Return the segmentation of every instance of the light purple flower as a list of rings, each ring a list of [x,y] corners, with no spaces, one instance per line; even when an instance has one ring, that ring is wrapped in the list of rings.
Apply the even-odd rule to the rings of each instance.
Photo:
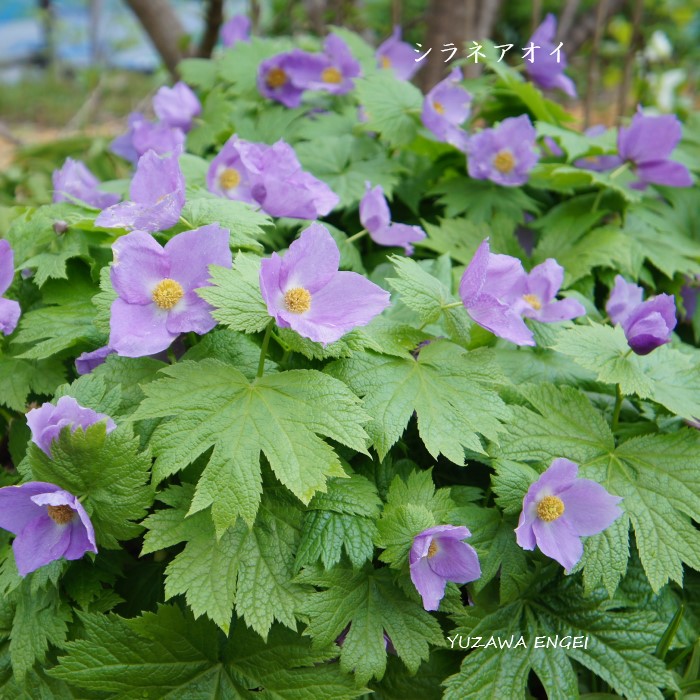
[[[506,118],[499,126],[486,129],[470,137],[466,147],[468,158],[468,170],[470,177],[481,180],[488,179],[505,186],[519,186],[527,182],[529,172],[538,161],[539,155],[535,146],[536,132],[527,114],[514,118]]]
[[[118,203],[104,210],[95,220],[95,225],[107,228],[137,229],[152,232],[168,229],[178,222],[180,214],[185,202],[185,180],[180,168],[177,156],[162,158],[152,151],[148,151],[139,160],[130,188],[130,201]]]
[[[675,300],[673,295],[661,294],[642,302],[643,289],[626,281],[618,274],[615,279],[615,285],[605,308],[613,323],[621,325],[631,349],[638,355],[646,355],[658,347],[669,342],[671,333],[677,324]]]
[[[379,67],[392,70],[397,78],[404,80],[410,80],[413,76],[423,65],[421,62],[416,61],[417,54],[412,46],[405,42],[401,41],[402,31],[400,26],[396,25],[393,30],[392,35],[379,46],[376,52]]]
[[[264,96],[277,101],[290,108],[297,108],[301,103],[301,98],[306,89],[318,89],[310,86],[319,84],[322,80],[322,72],[330,66],[327,58],[320,54],[312,54],[298,49],[294,50],[274,56],[262,62],[259,67],[257,77],[257,85],[260,93]]]
[[[580,537],[598,534],[608,527],[623,513],[618,504],[622,499],[607,492],[602,485],[587,479],[577,478],[578,465],[567,459],[559,458],[554,460],[550,466],[528,490],[523,501],[523,507],[515,533],[518,545],[524,549],[533,550],[537,545],[545,555],[559,562],[565,569],[570,570],[580,559],[583,553],[583,547]]]
[[[14,277],[14,254],[8,241],[0,238],[0,331],[5,335],[10,335],[16,327],[21,314],[21,309],[18,302],[11,299],[7,299],[2,296],[10,286]]]
[[[529,275],[524,271],[521,261],[511,256],[491,253],[487,238],[480,245],[462,277],[459,292],[466,309],[475,322],[500,337],[519,345],[535,345],[532,333],[525,323],[523,317],[531,318],[544,323],[564,321],[585,314],[585,309],[580,303],[572,299],[555,300],[563,280],[564,269],[551,258],[533,268]]]
[[[152,150],[159,155],[179,155],[184,151],[185,133],[179,128],[174,128],[164,123],[154,123],[148,120],[140,113],[131,113],[128,120],[129,126],[128,132],[114,139],[109,148],[112,152],[135,164],[147,151]]]
[[[91,373],[94,369],[104,363],[107,357],[115,352],[109,345],[107,345],[90,352],[84,352],[76,358],[75,363],[76,369],[79,375],[83,375]]]
[[[572,98],[577,96],[576,88],[571,79],[563,74],[568,64],[564,52],[560,49],[558,62],[556,53],[552,54],[558,46],[554,44],[557,26],[556,18],[550,13],[535,31],[525,46],[529,46],[533,43],[541,48],[534,49],[532,62],[528,59],[524,61],[525,70],[532,81],[541,88],[545,90],[560,89]]]
[[[688,283],[685,284],[681,289],[681,294],[684,310],[684,314],[682,318],[683,322],[691,322],[695,314],[698,307],[698,297],[700,294],[700,289],[698,286],[698,282],[700,282],[700,276],[696,276],[694,284],[692,278],[687,278]]]
[[[224,145],[221,150],[213,160],[208,170],[206,180],[209,191],[219,196],[252,204],[256,203],[251,192],[256,176],[260,174],[264,150],[270,146],[248,142],[233,135]]]
[[[594,155],[578,159],[573,163],[577,167],[593,171],[602,172],[614,169],[621,165],[622,161],[617,155]],[[601,135],[606,132],[606,127],[602,125],[595,125],[585,130],[584,135],[589,137],[593,137]]]
[[[680,163],[670,160],[669,157],[681,138],[682,134],[681,124],[675,115],[645,116],[640,107],[627,128],[621,127],[618,132],[617,146],[620,158],[632,164],[634,172],[639,179],[637,186],[642,188],[649,184],[655,184],[679,187],[692,186],[692,178],[687,168]]]
[[[440,141],[448,143],[463,151],[467,148],[468,135],[460,126],[470,115],[471,94],[458,84],[462,79],[462,74],[460,68],[455,68],[449,76],[435,86],[424,98],[421,118],[423,123]]]
[[[223,45],[228,48],[234,47],[236,43],[243,42],[250,42],[251,19],[244,15],[236,15],[226,22],[221,28],[220,33]]]
[[[88,550],[97,553],[94,530],[88,514],[75,496],[53,484],[44,482],[30,482],[17,486],[9,486],[0,489],[0,527],[14,534],[13,550],[17,568],[21,576],[25,576],[39,568],[61,558],[72,560],[80,559]]]
[[[422,598],[424,609],[430,611],[437,610],[444,593],[446,582],[451,581],[463,585],[481,577],[481,570],[478,556],[474,548],[462,540],[471,536],[470,530],[463,526],[440,525],[424,530],[415,537],[409,554],[410,572],[411,579]]]
[[[98,191],[99,181],[83,162],[67,158],[62,167],[53,171],[52,180],[54,190],[53,197],[53,202],[71,202],[78,200],[98,209],[103,209],[112,205],[119,201],[120,197],[118,194],[105,193]]]
[[[329,64],[321,73],[322,84],[314,89],[322,89],[332,94],[346,94],[354,88],[354,79],[362,74],[361,67],[359,63],[354,57],[346,43],[338,35],[331,34],[324,40],[324,54]]]
[[[202,335],[217,325],[211,314],[212,307],[195,293],[196,289],[209,285],[209,265],[217,265],[231,268],[232,257],[229,245],[229,232],[214,223],[195,230],[182,232],[168,241],[164,248],[149,234],[142,231],[135,231],[118,239],[113,246],[114,260],[110,271],[112,284],[118,295],[111,308],[109,346],[121,356],[136,357],[154,354],[166,349],[179,334],[192,331]]]
[[[46,455],[51,456],[51,445],[53,441],[57,440],[63,428],[70,426],[72,433],[79,427],[84,429],[100,421],[105,420],[108,433],[116,428],[114,421],[107,415],[81,406],[73,397],[65,396],[58,399],[55,405],[51,403],[44,403],[41,407],[30,410],[26,415],[27,424],[31,432],[31,439]]]
[[[375,242],[385,246],[403,246],[406,254],[411,255],[414,249],[411,244],[425,238],[426,234],[421,227],[397,223],[391,223],[390,212],[382,187],[378,185],[372,188],[371,183],[366,182],[366,192],[361,201],[359,209],[361,223]]]
[[[274,252],[270,258],[262,260],[260,274],[260,289],[269,313],[281,328],[291,328],[304,337],[325,345],[335,341],[354,328],[366,325],[389,305],[389,294],[356,272],[338,271],[340,255],[337,245],[324,226],[314,222],[290,246],[283,258]]]
[[[191,129],[194,118],[200,114],[202,110],[200,101],[188,85],[180,81],[172,87],[162,86],[157,92],[153,99],[153,105],[154,111],[160,121],[169,127],[179,128],[186,132]]]

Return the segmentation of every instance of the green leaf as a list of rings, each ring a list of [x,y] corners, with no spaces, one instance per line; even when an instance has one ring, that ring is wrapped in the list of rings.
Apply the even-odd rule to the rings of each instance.
[[[117,547],[117,540],[128,539],[138,534],[142,528],[133,522],[142,518],[153,499],[152,488],[147,484],[150,474],[151,459],[149,453],[139,451],[139,443],[128,426],[121,426],[107,435],[105,422],[100,422],[83,430],[79,428],[73,433],[68,427],[64,428],[57,441],[51,443],[51,458],[32,442],[29,446],[25,465],[19,467],[23,471],[30,470],[34,479],[53,483],[81,498],[94,526],[98,544],[110,548]]]
[[[299,511],[268,495],[264,497],[252,530],[241,519],[217,538],[209,512],[203,511],[187,515],[193,495],[193,486],[171,487],[161,496],[172,507],[149,516],[145,522],[147,530],[142,555],[186,541],[186,546],[166,568],[165,598],[183,594],[196,618],[205,614],[228,633],[234,605],[239,616],[262,636],[266,636],[273,621],[277,620],[292,628],[296,625],[294,612],[304,588],[292,582],[294,560],[301,522]]]
[[[367,479],[354,473],[349,479],[329,479],[327,493],[318,493],[308,505],[296,559],[296,569],[321,559],[324,567],[328,569],[340,562],[343,548],[354,567],[359,567],[372,557],[374,550],[373,540],[376,534],[376,528],[374,520],[379,513],[381,502],[377,494],[375,486]]]
[[[420,91],[408,81],[400,80],[395,77],[392,71],[386,70],[356,80],[356,89],[359,102],[363,105],[368,119],[364,127],[369,131],[376,131],[393,146],[405,145],[415,138],[417,131],[417,118],[422,106],[423,97]]]
[[[313,639],[314,645],[322,648],[332,643],[350,625],[340,653],[340,666],[342,670],[355,673],[358,683],[364,683],[373,677],[381,678],[385,672],[387,655],[384,634],[388,636],[395,648],[398,656],[412,673],[416,672],[422,661],[428,660],[429,645],[444,646],[444,638],[438,622],[415,601],[409,600],[393,582],[391,573],[387,568],[376,570],[368,566],[358,572],[340,565],[328,571],[305,569],[296,580],[326,589],[307,596],[301,609],[310,619],[307,631]]]
[[[508,410],[499,397],[495,388],[500,376],[489,350],[469,352],[447,341],[437,339],[421,349],[417,359],[382,356],[368,352],[337,361],[328,366],[327,371],[349,385],[356,393],[364,398],[364,406],[374,420],[366,427],[381,460],[402,435],[414,411],[417,415],[418,432],[427,449],[435,459],[442,454],[456,464],[464,465],[464,449],[484,454],[481,437],[496,441],[502,428],[501,422],[509,416]]]
[[[279,700],[351,700],[364,690],[355,686],[350,678],[339,673],[337,664],[324,663],[334,655],[333,649],[313,650],[309,641],[283,628],[275,628],[266,643],[239,624],[227,640],[206,620],[195,621],[174,606],[161,606],[156,613],[146,613],[142,617],[128,620],[114,615],[81,615],[84,627],[83,637],[67,644],[66,653],[49,674],[80,688],[111,693],[123,700],[174,698],[221,700],[258,697]]]
[[[156,454],[155,475],[158,481],[183,468],[213,447],[213,451],[198,484],[191,511],[201,510],[212,504],[212,516],[219,535],[241,515],[250,525],[255,518],[261,493],[260,452],[264,454],[278,479],[306,504],[317,491],[326,491],[326,476],[344,476],[337,454],[320,436],[332,439],[358,451],[365,452],[366,433],[361,427],[366,418],[359,401],[343,383],[314,370],[298,370],[264,376],[251,382],[238,370],[217,360],[208,359],[200,362],[185,361],[162,370],[167,377],[144,386],[146,397],[132,420],[173,416],[156,427],[151,446]]]
[[[49,394],[53,392],[57,386],[65,380],[65,369],[61,363],[55,359],[39,360],[26,360],[0,354],[0,402],[12,410],[24,411],[29,393]]]
[[[260,291],[259,277],[260,269],[260,258],[249,254],[240,253],[236,256],[232,270],[212,265],[210,269],[212,285],[199,289],[197,293],[216,309],[211,313],[217,321],[234,330],[250,333],[263,330],[271,320]]]

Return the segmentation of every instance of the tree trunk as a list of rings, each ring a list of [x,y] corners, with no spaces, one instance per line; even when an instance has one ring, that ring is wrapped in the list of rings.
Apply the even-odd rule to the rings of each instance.
[[[197,53],[199,57],[206,58],[210,57],[217,42],[221,26],[223,23],[223,0],[208,0],[206,17],[205,22],[205,29]]]
[[[167,0],[124,0],[134,13],[143,27],[168,70],[174,78],[178,78],[177,65],[180,60],[190,55],[188,50],[181,48],[187,41],[187,35],[179,18],[174,10]]]
[[[591,8],[591,9],[577,19],[568,35],[561,37],[560,41],[564,41],[564,49],[569,57],[576,54],[583,44],[594,37],[597,22],[598,8]],[[606,3],[605,14],[603,21],[605,24],[611,17],[619,12],[624,8],[626,0],[610,0]]]

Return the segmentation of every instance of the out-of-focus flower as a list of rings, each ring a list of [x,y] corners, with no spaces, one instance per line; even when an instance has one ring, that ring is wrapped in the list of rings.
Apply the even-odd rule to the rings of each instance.
[[[469,138],[466,147],[468,158],[468,170],[470,177],[481,180],[488,179],[505,186],[518,186],[527,183],[528,174],[538,161],[539,157],[535,144],[536,132],[527,114],[514,118],[507,118],[497,127],[485,129]]]
[[[655,30],[652,34],[644,50],[644,55],[647,60],[651,62],[658,62],[672,58],[673,47],[667,35],[661,30]]]
[[[445,585],[449,581],[464,585],[481,577],[481,570],[478,556],[474,548],[462,540],[471,536],[470,531],[465,526],[439,525],[425,530],[414,537],[409,556],[410,572],[411,579],[422,598],[424,609],[430,611],[437,610],[444,595]]]
[[[675,300],[672,295],[660,294],[642,303],[643,289],[626,281],[618,274],[615,279],[615,285],[605,308],[613,323],[621,325],[631,349],[638,355],[646,355],[658,347],[669,342],[671,333],[677,324]]]
[[[62,167],[52,173],[53,192],[53,202],[71,202],[78,200],[98,209],[103,209],[116,203],[121,197],[117,194],[105,193],[98,191],[99,181],[83,162],[67,158]]]
[[[622,161],[618,155],[595,155],[585,157],[574,161],[574,166],[584,169],[600,172],[611,170],[621,165]],[[585,130],[584,135],[590,137],[595,137],[601,135],[606,132],[606,127],[602,125],[595,125]]]
[[[14,558],[20,575],[24,576],[55,560],[63,558],[70,560],[80,559],[88,550],[97,553],[94,530],[88,514],[75,496],[54,484],[43,482],[30,482],[17,486],[9,486],[0,489],[0,527],[15,534],[13,545]]]
[[[288,52],[279,54],[263,61],[259,66],[257,78],[257,85],[261,94],[290,108],[297,108],[301,103],[303,92],[309,89],[319,89],[310,86],[319,85],[322,81],[323,71],[329,67],[328,59],[320,54],[313,54],[297,49]]]
[[[221,150],[214,158],[208,170],[206,181],[209,191],[219,196],[252,204],[256,203],[252,195],[251,189],[256,177],[259,173],[264,149],[269,146],[245,141],[234,135],[224,144]]]
[[[524,62],[525,70],[532,81],[539,87],[545,90],[559,89],[571,97],[577,97],[575,85],[571,79],[563,74],[568,64],[564,52],[560,49],[558,57],[555,51],[558,46],[554,44],[557,27],[556,17],[550,13],[535,31],[526,45],[534,45],[540,47],[535,49],[531,61],[529,59]]]
[[[130,201],[118,203],[102,211],[95,220],[95,225],[107,228],[137,229],[152,232],[168,229],[177,222],[185,202],[185,181],[179,165],[177,156],[162,158],[151,150],[140,158],[130,186]]]
[[[21,314],[21,309],[19,304],[16,300],[7,299],[2,296],[10,286],[14,277],[14,254],[8,241],[0,238],[0,331],[5,335],[10,335],[16,327]]]
[[[344,94],[352,90],[354,86],[354,78],[360,76],[362,71],[359,63],[354,57],[346,43],[338,35],[332,34],[324,40],[324,55],[328,61],[328,66],[321,71],[321,84],[311,89],[322,89],[332,94]]]
[[[105,420],[108,433],[116,428],[114,421],[107,415],[82,406],[73,397],[67,396],[60,397],[55,405],[51,403],[44,403],[41,407],[32,409],[26,415],[27,424],[31,432],[31,439],[46,455],[51,456],[51,445],[53,441],[57,440],[63,428],[69,425],[73,433],[78,427],[85,429],[93,424]]]
[[[458,83],[462,80],[462,74],[460,68],[455,68],[447,78],[440,82],[428,93],[424,99],[421,118],[423,123],[439,140],[450,144],[463,151],[467,149],[468,134],[459,126],[469,117],[472,95]]]
[[[84,352],[76,358],[75,363],[76,369],[79,375],[89,374],[97,367],[104,363],[106,359],[109,355],[114,353],[114,350],[107,345],[90,352]]]
[[[236,15],[229,20],[221,27],[220,34],[223,45],[228,48],[234,47],[236,43],[243,42],[250,42],[251,21],[246,15]]]
[[[570,570],[580,559],[583,553],[583,547],[580,537],[598,534],[608,527],[623,513],[618,504],[622,499],[607,492],[605,488],[594,481],[577,477],[578,465],[567,459],[559,458],[554,460],[548,469],[530,486],[523,500],[523,507],[515,533],[518,545],[527,550],[532,550],[537,546],[547,556],[559,562],[565,569]]]
[[[416,61],[416,54],[414,48],[401,40],[402,33],[401,27],[397,25],[393,30],[392,35],[379,46],[376,52],[379,67],[393,70],[396,77],[403,80],[410,80],[413,76],[423,65],[421,62]]]
[[[634,172],[639,180],[637,187],[644,187],[648,184],[655,184],[680,187],[692,186],[692,178],[687,168],[680,163],[670,160],[670,155],[682,137],[681,125],[676,115],[644,116],[640,106],[629,127],[621,127],[618,132],[618,152],[622,160],[630,163]]]
[[[179,155],[184,151],[185,133],[179,128],[174,128],[163,123],[154,123],[148,120],[140,113],[131,113],[128,119],[129,127],[126,133],[114,139],[110,146],[110,150],[117,155],[135,164],[147,151],[152,150],[159,155]]]
[[[304,337],[325,345],[337,340],[355,327],[366,325],[389,305],[389,294],[360,274],[346,271],[338,271],[340,255],[337,245],[325,227],[315,222],[305,230],[297,240],[292,243],[283,258],[274,252],[270,258],[262,260],[260,274],[260,289],[269,313],[280,327],[291,328]]]
[[[113,245],[115,261],[111,268],[111,282],[118,295],[111,308],[109,347],[121,356],[136,357],[154,354],[166,349],[179,334],[191,331],[202,335],[217,325],[211,314],[212,307],[195,293],[196,289],[209,285],[209,266],[213,264],[231,268],[232,257],[229,245],[229,232],[214,223],[195,230],[182,232],[170,239],[164,248],[148,233],[136,231],[120,238]]]
[[[188,85],[180,81],[172,87],[162,86],[157,92],[153,99],[153,108],[160,121],[170,127],[178,128],[186,132],[191,129],[194,118],[200,114],[202,110],[200,101]]]
[[[389,208],[381,186],[372,187],[370,182],[366,182],[366,192],[361,201],[359,209],[361,223],[375,242],[385,246],[403,246],[406,255],[411,255],[414,249],[412,244],[425,238],[426,234],[421,227],[391,222],[391,217]]]

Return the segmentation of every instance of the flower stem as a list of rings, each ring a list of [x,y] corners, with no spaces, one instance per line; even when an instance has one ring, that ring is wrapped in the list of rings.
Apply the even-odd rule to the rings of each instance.
[[[346,243],[349,243],[359,239],[369,233],[366,229],[362,229],[361,231],[351,236],[346,239]]]
[[[185,217],[181,216],[179,217],[181,222],[190,229],[191,229],[195,228],[193,226]]]
[[[601,188],[598,192],[593,204],[591,211],[596,212],[602,198],[603,193],[603,189]]]
[[[631,165],[629,161],[626,161],[610,174],[610,180],[617,178],[621,174],[630,168]]]
[[[274,324],[274,319],[271,319],[266,328],[265,333],[263,340],[256,378],[261,378],[264,373],[264,364],[271,335]]]
[[[616,400],[613,411],[612,422],[612,430],[614,431],[617,429],[623,398],[622,392],[621,391],[619,383],[616,387]]]
[[[441,309],[445,309],[456,308],[463,305],[463,301],[458,301],[443,305],[441,307]]]

